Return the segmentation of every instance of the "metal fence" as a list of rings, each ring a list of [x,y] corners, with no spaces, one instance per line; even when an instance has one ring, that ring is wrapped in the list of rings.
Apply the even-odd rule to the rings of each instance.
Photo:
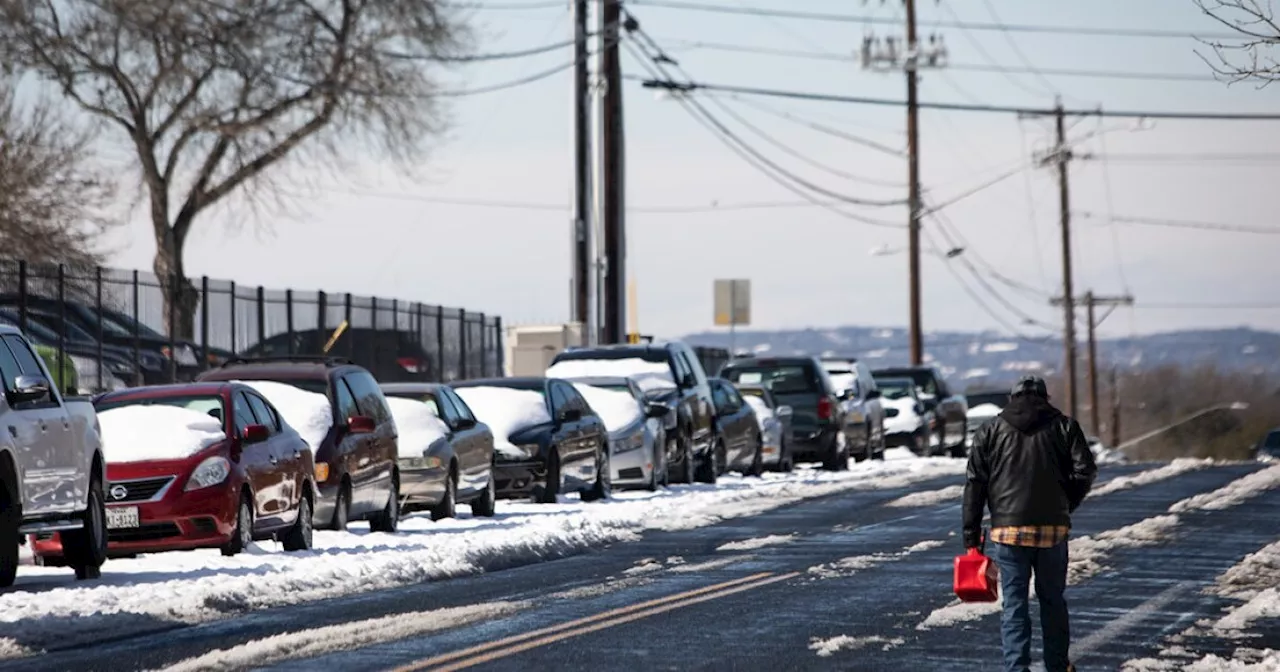
[[[144,272],[104,268],[77,268],[0,259],[0,322],[13,321],[38,343],[36,330],[57,340],[45,344],[83,360],[89,337],[96,352],[94,378],[104,389],[113,375],[131,385],[190,380],[198,373],[232,357],[322,354],[324,343],[334,346],[324,354],[351,359],[383,379],[445,382],[460,379],[503,375],[501,317],[476,312],[390,298],[318,291],[276,290],[205,277],[190,279],[198,295],[191,338],[182,338],[178,311],[165,303],[162,283],[175,281]],[[154,372],[155,354],[159,354],[165,370]],[[121,358],[129,365],[128,376],[119,375]]]

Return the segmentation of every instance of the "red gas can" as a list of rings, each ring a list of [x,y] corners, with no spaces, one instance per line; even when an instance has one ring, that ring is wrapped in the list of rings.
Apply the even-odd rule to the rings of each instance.
[[[962,602],[995,602],[998,597],[998,569],[995,563],[977,548],[970,548],[965,555],[957,556],[954,561],[954,592]]]

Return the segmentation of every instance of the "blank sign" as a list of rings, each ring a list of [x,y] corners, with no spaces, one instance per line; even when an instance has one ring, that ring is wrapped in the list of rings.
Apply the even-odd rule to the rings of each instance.
[[[714,323],[718,326],[750,325],[750,279],[716,279],[714,285]]]

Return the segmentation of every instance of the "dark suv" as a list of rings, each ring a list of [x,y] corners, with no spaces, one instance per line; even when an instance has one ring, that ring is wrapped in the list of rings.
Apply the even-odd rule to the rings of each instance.
[[[319,494],[314,509],[314,519],[320,527],[342,531],[350,520],[368,519],[374,531],[395,532],[400,514],[397,431],[385,398],[377,382],[366,369],[339,358],[281,357],[254,359],[233,359],[199,376],[200,381],[268,381],[282,383],[328,396],[333,414],[333,424],[319,446],[313,446],[316,468],[315,480]]]
[[[666,419],[668,476],[673,483],[714,483],[725,468],[725,448],[718,435],[715,420],[715,407],[706,373],[694,351],[681,341],[659,343],[614,345],[570,349],[557,354],[546,373],[547,377],[574,378],[605,376],[623,376],[635,379],[650,402],[665,404],[673,409]]]
[[[762,385],[770,391],[778,404],[792,407],[792,453],[796,461],[819,461],[827,471],[842,471],[847,469],[850,455],[845,412],[841,396],[818,358],[797,356],[793,357],[751,358],[734,359],[722,369],[720,375],[737,385],[744,384]]]
[[[438,364],[427,352],[414,333],[401,330],[352,327],[342,331],[326,354],[323,349],[331,337],[331,332],[315,329],[308,329],[276,334],[244,350],[242,355],[248,358],[299,356],[320,356],[327,354],[344,357],[364,367],[382,383],[440,381],[442,376],[436,369]]]

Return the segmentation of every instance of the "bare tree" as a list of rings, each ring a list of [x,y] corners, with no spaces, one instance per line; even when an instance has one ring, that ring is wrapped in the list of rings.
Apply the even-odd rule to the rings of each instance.
[[[0,0],[0,59],[35,72],[83,109],[122,130],[138,158],[157,247],[154,268],[176,313],[179,337],[192,337],[198,293],[185,274],[183,252],[194,223],[203,212],[237,194],[250,203],[280,195],[288,164],[334,168],[357,156],[375,152],[404,166],[413,165],[442,124],[433,100],[436,84],[423,63],[456,56],[467,33],[437,0],[147,0]]]
[[[1197,6],[1208,16],[1239,34],[1239,40],[1201,40],[1214,51],[1212,58],[1198,53],[1213,70],[1218,77],[1229,82],[1254,81],[1265,87],[1280,78],[1280,65],[1272,55],[1272,51],[1280,42],[1280,29],[1270,0],[1194,0]]]
[[[118,220],[111,218],[116,184],[91,151],[91,129],[68,122],[48,99],[38,99],[27,105],[19,105],[16,100],[14,79],[0,75],[0,248],[6,258],[51,265],[63,264],[73,271],[87,271],[101,262],[100,236]]]

